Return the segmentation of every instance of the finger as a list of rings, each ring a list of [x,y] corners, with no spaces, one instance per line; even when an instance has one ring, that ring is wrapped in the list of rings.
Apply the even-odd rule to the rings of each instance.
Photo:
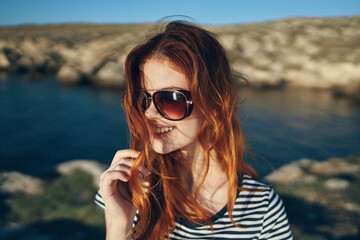
[[[114,184],[119,181],[126,182],[129,180],[129,174],[123,171],[105,171],[103,175],[102,180],[101,180],[99,185],[100,189],[110,190],[108,189],[114,187]]]
[[[115,165],[114,165],[109,168],[108,170],[111,171],[123,171],[128,173],[129,175],[131,168],[131,166],[126,163],[120,163]]]
[[[110,168],[119,164],[125,164],[129,166],[130,167],[131,167],[134,160],[133,158],[123,158],[115,159],[115,157],[111,164],[109,168]]]
[[[140,154],[141,152],[136,150],[130,149],[126,149],[124,150],[118,150],[115,155],[113,159],[113,162],[118,160],[120,159],[129,158],[133,158],[133,159],[137,158]]]
[[[125,163],[131,166],[133,162],[133,160],[139,156],[140,152],[135,150],[129,149],[125,149],[127,150],[121,150],[117,151],[114,157],[110,166],[115,165],[121,163]]]
[[[127,174],[125,175],[130,175],[131,166],[128,165],[124,163],[120,163],[120,164],[110,166],[106,171],[101,174],[100,178],[100,182],[103,181],[104,178],[108,172],[115,171],[122,171]]]

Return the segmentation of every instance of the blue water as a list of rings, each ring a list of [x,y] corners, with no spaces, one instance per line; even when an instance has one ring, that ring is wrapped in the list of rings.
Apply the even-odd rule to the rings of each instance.
[[[75,159],[93,159],[105,163],[110,163],[115,152],[128,146],[128,132],[125,116],[120,104],[121,92],[95,89],[90,87],[62,87],[55,79],[50,77],[40,80],[32,81],[24,77],[14,76],[0,78],[0,171],[10,171],[14,170],[33,175],[43,175],[53,171],[56,164]],[[281,90],[252,91],[246,102],[240,105],[241,110],[240,114],[244,131],[252,152],[257,155],[254,159],[248,156],[250,162],[263,175],[270,171],[271,167],[276,168],[282,165],[301,158],[325,159],[331,157],[343,157],[351,154],[360,153],[360,106],[346,99],[334,98],[328,91],[317,91],[306,89],[279,89]]]

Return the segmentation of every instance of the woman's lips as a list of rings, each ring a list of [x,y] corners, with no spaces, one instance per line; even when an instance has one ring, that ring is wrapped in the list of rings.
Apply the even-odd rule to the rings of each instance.
[[[169,134],[171,132],[176,128],[174,127],[165,127],[155,126],[153,132],[154,139],[155,138],[162,138]]]
[[[155,128],[155,132],[156,134],[165,133],[172,131],[174,128],[175,127],[164,127],[160,128]]]

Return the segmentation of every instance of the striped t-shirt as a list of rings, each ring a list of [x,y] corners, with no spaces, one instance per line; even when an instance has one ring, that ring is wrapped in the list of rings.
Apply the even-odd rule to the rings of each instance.
[[[178,219],[176,222],[176,228],[171,234],[171,239],[263,239],[274,240],[293,239],[284,207],[282,201],[272,188],[245,175],[242,184],[242,191],[239,191],[235,204],[233,212],[233,219],[238,226],[235,226],[230,220],[226,206],[212,217],[213,227],[213,231],[209,225],[198,225],[185,219]],[[100,206],[105,208],[104,202],[98,193],[94,201]]]

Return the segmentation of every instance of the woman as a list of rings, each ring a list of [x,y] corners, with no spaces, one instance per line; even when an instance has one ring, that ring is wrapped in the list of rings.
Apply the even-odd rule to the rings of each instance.
[[[236,86],[225,51],[213,34],[203,29],[185,22],[175,21],[167,24],[164,30],[133,49],[126,58],[125,67],[127,81],[123,96],[123,103],[132,137],[131,149],[117,151],[110,167],[101,177],[99,193],[96,198],[96,202],[105,208],[107,239],[194,239],[293,239],[284,208],[277,194],[270,188],[255,180],[257,176],[254,170],[243,161],[244,143],[237,113],[237,93]]]

